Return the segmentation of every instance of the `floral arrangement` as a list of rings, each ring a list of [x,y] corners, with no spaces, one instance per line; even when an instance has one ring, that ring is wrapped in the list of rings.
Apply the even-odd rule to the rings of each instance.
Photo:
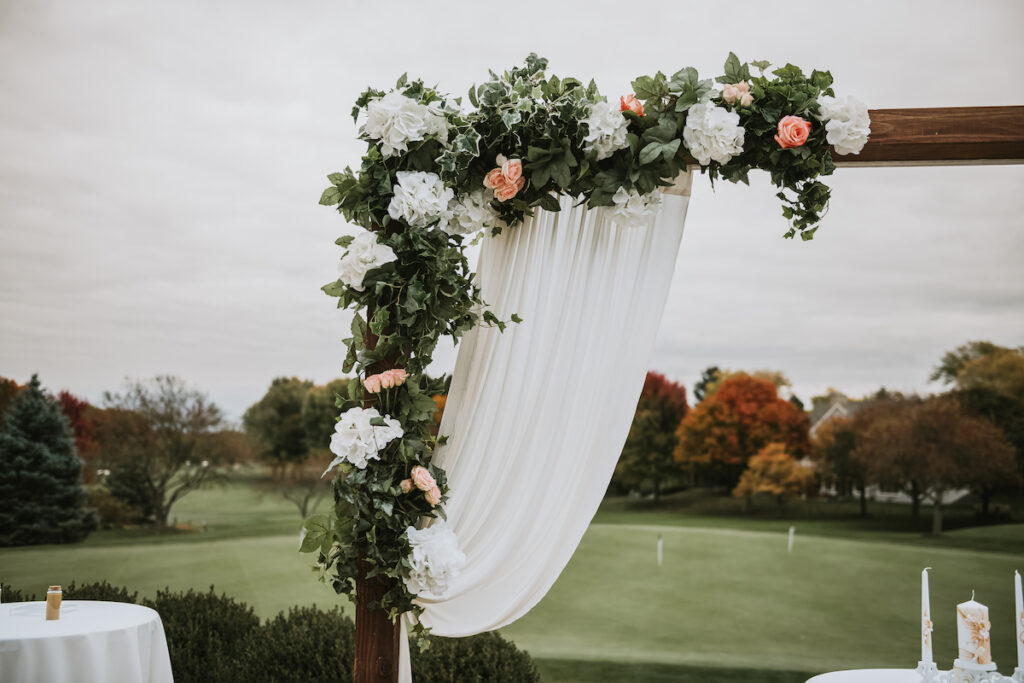
[[[592,82],[546,75],[547,60],[532,54],[523,63],[470,89],[467,103],[402,76],[390,92],[369,89],[360,96],[351,112],[368,147],[359,169],[330,174],[320,201],[365,230],[335,241],[343,250],[339,278],[322,289],[343,307],[355,310],[343,370],[358,372],[337,404],[341,412],[332,440],[334,511],[306,520],[302,551],[318,552],[318,571],[338,592],[353,596],[361,561],[391,581],[380,605],[395,619],[402,612],[420,612],[413,599],[423,590],[442,595],[466,559],[443,518],[448,489],[444,471],[432,463],[434,451],[445,442],[432,433],[436,385],[423,374],[442,335],[457,339],[478,323],[504,327],[520,319],[498,320],[481,299],[464,251],[475,237],[512,229],[537,208],[558,212],[560,193],[608,210],[611,219],[625,227],[650,224],[663,188],[694,161],[712,178],[747,183],[750,170],[765,169],[778,189],[790,227],[785,236],[811,240],[829,200],[829,188],[819,178],[833,173],[832,153],[857,154],[866,142],[870,126],[866,108],[854,99],[836,100],[830,73],[787,65],[767,74],[768,62],[741,63],[731,52],[721,76],[704,80],[689,66],[668,77],[661,72],[632,81],[633,93],[608,101]]]

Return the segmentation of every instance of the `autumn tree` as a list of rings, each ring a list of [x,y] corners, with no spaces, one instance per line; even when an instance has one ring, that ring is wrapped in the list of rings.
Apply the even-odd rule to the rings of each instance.
[[[1,418],[17,394],[20,388],[17,382],[8,378],[0,377],[0,418]]]
[[[677,441],[675,431],[688,409],[685,386],[669,380],[659,373],[648,372],[637,406],[629,433],[615,471],[616,478],[627,487],[649,490],[653,493],[655,501],[659,501],[663,482],[680,474],[680,467],[673,456]]]
[[[303,402],[313,386],[311,381],[285,377],[280,377],[273,380],[265,395],[256,403],[248,408],[243,416],[244,429],[256,446],[261,457],[276,469],[283,469],[288,463],[300,463],[308,456],[309,450],[306,429],[302,415]]]
[[[219,408],[202,393],[189,387],[179,378],[160,376],[148,381],[128,381],[122,393],[106,393],[104,400],[106,409],[97,424],[97,437],[102,463],[112,472],[106,483],[114,494],[137,506],[150,516],[159,527],[166,526],[171,507],[187,494],[217,479],[218,466],[227,462],[232,452],[217,433],[223,420]]]
[[[94,475],[94,468],[91,464],[96,455],[96,444],[94,436],[95,426],[94,409],[88,402],[75,396],[67,390],[63,390],[58,393],[57,398],[63,413],[68,420],[74,437],[77,453],[87,466],[83,471],[83,477],[86,483],[90,483]]]
[[[853,419],[848,417],[837,417],[829,420],[818,429],[812,443],[814,460],[819,464],[821,477],[827,483],[834,485],[839,495],[849,495],[854,491],[859,492],[860,516],[867,516],[866,477],[866,468],[863,463],[853,457],[858,433]]]
[[[936,396],[923,401],[896,402],[888,415],[875,419],[860,438],[854,456],[865,462],[871,480],[908,487],[911,481],[919,493],[933,504],[933,535],[941,534],[943,506],[950,490],[965,487],[974,488],[991,486],[994,482],[1017,479],[1013,450],[1002,432],[989,421],[969,414],[960,403],[949,396]]]
[[[773,496],[780,505],[787,499],[811,493],[816,483],[816,476],[813,468],[801,464],[786,452],[786,446],[781,443],[769,443],[755,455],[749,459],[747,469],[743,472],[737,485],[733,490],[733,496],[745,498],[747,510],[751,511],[754,495],[765,494]]]
[[[734,487],[750,458],[771,442],[784,444],[787,453],[798,459],[809,453],[809,419],[793,403],[779,397],[776,386],[772,381],[747,375],[736,375],[723,381],[717,390],[687,414],[677,429],[678,443],[674,452],[675,459],[706,483]]]
[[[986,341],[969,342],[946,354],[931,376],[932,380],[955,385],[953,394],[968,412],[989,420],[1002,430],[1014,449],[1019,474],[1024,475],[1024,348],[1008,348]],[[975,490],[981,501],[983,516],[988,516],[991,496],[998,490],[1009,490],[1007,484],[998,482],[990,488]]]

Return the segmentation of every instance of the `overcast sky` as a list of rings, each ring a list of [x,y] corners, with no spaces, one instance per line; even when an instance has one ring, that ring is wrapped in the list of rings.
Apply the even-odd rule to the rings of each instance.
[[[628,93],[633,76],[692,65],[708,76],[719,73],[726,54],[832,70],[839,94],[854,94],[872,107],[1023,104],[1024,5],[1018,1],[784,3],[748,2],[514,2],[510,3],[177,1],[172,3],[0,0],[0,374],[23,382],[36,370],[50,389],[66,388],[93,401],[128,377],[177,374],[203,389],[235,418],[280,374],[323,381],[339,375],[347,320],[317,288],[335,277],[343,218],[316,203],[328,173],[358,162],[362,149],[348,111],[367,84],[386,89],[405,71],[457,94],[534,51],[550,59],[553,73],[596,79],[606,96]],[[834,200],[822,227],[811,244],[780,239],[786,228],[767,178],[760,173],[751,187],[720,185],[713,192],[705,178],[697,178],[670,299],[650,367],[691,386],[705,366],[783,369],[804,401],[832,385],[854,396],[880,387],[927,391],[929,370],[943,352],[971,338],[1024,344],[1024,166],[842,169],[830,180]],[[449,348],[438,355],[437,370],[450,370],[455,355]]]

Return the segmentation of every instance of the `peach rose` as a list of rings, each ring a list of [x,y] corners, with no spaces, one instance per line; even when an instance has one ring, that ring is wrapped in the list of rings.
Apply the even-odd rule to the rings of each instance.
[[[783,149],[798,147],[804,145],[808,137],[811,126],[810,122],[796,116],[787,116],[778,122],[778,132],[775,136],[775,139]]]
[[[426,492],[436,487],[436,482],[432,476],[426,468],[421,466],[415,466],[411,472],[411,479],[416,488]]]
[[[499,201],[505,201],[515,196],[525,185],[525,179],[521,177],[513,183],[506,183],[494,189],[495,198]]]
[[[430,490],[425,493],[425,498],[431,506],[436,506],[440,502],[441,498],[441,493],[439,488],[435,485]]]
[[[413,484],[411,479],[403,479],[399,485],[401,490],[403,494],[407,494],[413,489]]]
[[[733,105],[738,101],[741,106],[749,106],[752,102],[752,97],[749,84],[744,81],[734,84],[726,84],[723,86],[722,93],[723,100],[728,104]]]
[[[484,186],[490,189],[495,189],[506,184],[502,172],[502,168],[499,167],[494,169],[487,173],[484,180]]]
[[[645,115],[643,104],[632,93],[628,96],[624,96],[620,97],[620,111],[631,111],[641,117]]]
[[[519,159],[511,159],[504,162],[501,167],[501,173],[507,183],[515,183],[522,177],[522,161]]]
[[[374,394],[379,393],[382,387],[381,376],[382,375],[376,374],[365,378],[363,382],[365,388],[369,393]]]

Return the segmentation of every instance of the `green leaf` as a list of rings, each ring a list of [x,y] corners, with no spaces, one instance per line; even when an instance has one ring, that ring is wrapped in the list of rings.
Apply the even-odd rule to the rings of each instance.
[[[344,248],[348,247],[354,239],[354,237],[350,235],[346,235],[338,238],[335,242],[335,244]]]
[[[642,76],[631,82],[635,96],[640,99],[645,100],[656,98],[658,94],[655,79],[649,76]]]
[[[340,297],[348,291],[348,287],[339,280],[326,284],[321,288],[324,293],[332,297]]]
[[[307,519],[303,527],[306,532],[302,540],[299,552],[305,553],[312,552],[319,549],[330,533],[330,520],[328,516],[324,514],[318,514]]]
[[[344,173],[335,172],[328,175],[327,177],[330,182],[336,185],[345,181],[347,177]]]
[[[642,149],[639,158],[639,162],[642,166],[650,163],[660,155],[662,154],[664,143],[658,142],[651,142]]]
[[[560,211],[560,204],[557,198],[552,193],[546,193],[541,195],[538,199],[534,201],[533,205],[549,211],[556,212]]]
[[[324,190],[319,201],[319,205],[331,206],[339,204],[342,198],[340,190],[336,187],[332,186]]]

